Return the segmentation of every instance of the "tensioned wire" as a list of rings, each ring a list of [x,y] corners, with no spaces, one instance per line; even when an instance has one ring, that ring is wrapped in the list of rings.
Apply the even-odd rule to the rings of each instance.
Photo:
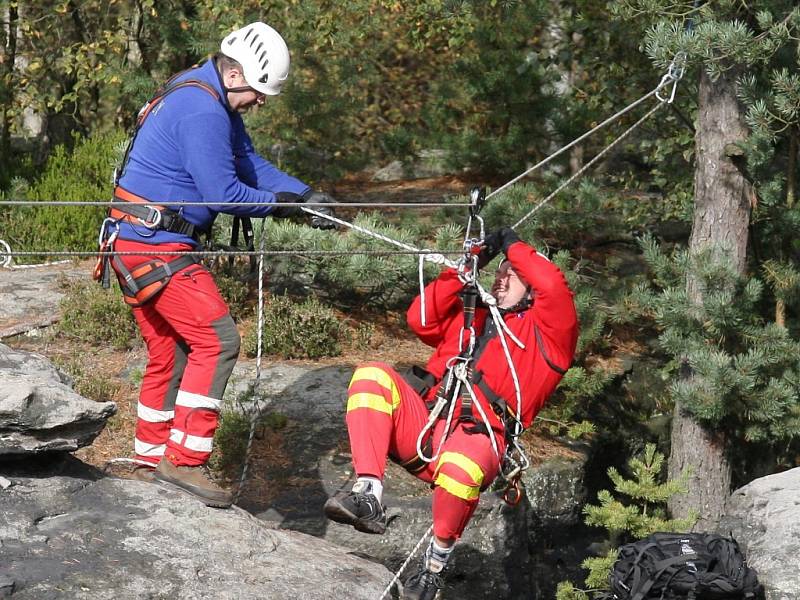
[[[336,208],[392,207],[407,208],[475,207],[473,203],[455,202],[332,202],[326,203],[304,202],[300,203],[280,202],[218,202],[212,201],[203,203],[184,201],[153,201],[142,204],[146,206],[150,204],[165,207],[179,206],[228,207],[250,207],[263,206],[286,207],[310,207],[314,206]],[[53,200],[0,200],[0,206],[97,206],[101,207],[130,206],[131,202],[123,201],[75,201]]]

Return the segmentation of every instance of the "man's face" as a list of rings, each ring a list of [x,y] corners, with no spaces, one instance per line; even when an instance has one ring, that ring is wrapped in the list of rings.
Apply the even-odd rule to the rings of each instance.
[[[513,307],[521,301],[528,294],[528,286],[512,268],[510,261],[505,260],[499,266],[495,276],[495,280],[491,290],[492,295],[496,298],[498,308],[504,309]]]
[[[245,91],[227,92],[228,105],[234,110],[241,113],[245,112],[255,105],[263,105],[266,99],[266,96],[252,88],[250,88],[241,72],[236,69],[232,69],[225,75],[225,83],[227,88],[249,88]]]

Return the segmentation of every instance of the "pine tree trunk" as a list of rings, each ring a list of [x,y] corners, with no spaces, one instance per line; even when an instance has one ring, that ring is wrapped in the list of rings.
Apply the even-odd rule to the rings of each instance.
[[[8,28],[6,34],[3,38],[4,46],[0,68],[0,168],[4,173],[10,161],[11,149],[11,134],[12,120],[9,112],[14,96],[14,73],[17,50],[17,40],[18,12],[16,4],[10,3],[3,16]]]
[[[701,76],[696,137],[695,198],[694,220],[689,246],[691,255],[712,248],[714,252],[727,255],[741,273],[745,272],[750,208],[749,184],[726,154],[726,147],[743,139],[747,134],[741,109],[735,95],[735,72],[729,71],[713,83],[704,72]],[[710,530],[716,526],[730,492],[731,480],[731,467],[727,450],[727,440],[724,432],[707,430],[696,422],[676,404],[672,427],[669,478],[677,478],[686,467],[692,470],[688,494],[678,495],[668,504],[673,517],[684,517],[693,509],[701,516],[695,530]],[[687,280],[687,291],[691,302],[703,303],[703,291],[690,276]]]

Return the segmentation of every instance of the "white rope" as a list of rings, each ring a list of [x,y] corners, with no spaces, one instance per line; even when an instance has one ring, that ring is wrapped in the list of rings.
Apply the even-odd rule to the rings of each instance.
[[[14,252],[13,252],[9,244],[0,238],[0,246],[3,250],[0,250],[0,268],[4,268],[17,270],[24,269],[35,268],[54,265],[65,264],[71,262],[70,260],[63,260],[41,263],[25,265],[13,265],[13,257],[19,254]]]
[[[542,160],[508,182],[485,196],[487,200],[512,186],[549,162],[569,149],[580,143],[599,130],[613,122],[654,95],[671,82],[663,79],[658,86],[642,97],[630,104],[585,133],[547,157]]]
[[[540,168],[555,158],[589,137],[594,133],[616,120],[654,95],[662,103],[672,103],[676,94],[677,84],[682,78],[685,72],[686,54],[680,51],[675,56],[659,83],[654,89],[619,111],[565,146],[558,150],[502,186],[487,195],[486,200],[510,187],[534,171]],[[660,95],[661,89],[672,84],[672,89],[669,97],[665,98]]]
[[[257,342],[255,379],[252,388],[253,405],[248,438],[242,471],[233,502],[237,503],[241,494],[247,475],[249,467],[249,460],[254,438],[256,424],[261,415],[258,392],[260,382],[263,341],[264,311],[264,295],[263,291],[264,269],[264,255],[260,253],[258,261],[258,290],[257,313]],[[262,221],[259,249],[263,251],[265,238],[264,225]]]
[[[596,155],[593,159],[588,162],[578,171],[569,178],[545,198],[536,205],[511,227],[515,229],[551,200],[566,187],[579,177],[618,144],[643,123],[653,114],[665,105],[664,103],[659,103]]]
[[[391,589],[397,582],[404,571],[419,549],[433,531],[433,525],[431,525],[411,551],[406,559],[382,593],[378,600],[383,600],[391,590]]]
[[[452,268],[457,268],[458,263],[447,258],[440,254],[428,254],[413,246],[379,233],[373,231],[361,226],[354,224],[324,213],[319,212],[307,207],[301,206],[303,211],[314,216],[326,219],[332,222],[349,228],[364,234],[396,246],[413,253],[421,253],[425,259],[436,264],[442,264]]]

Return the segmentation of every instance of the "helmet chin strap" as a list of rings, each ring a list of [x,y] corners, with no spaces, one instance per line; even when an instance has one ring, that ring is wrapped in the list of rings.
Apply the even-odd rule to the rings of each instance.
[[[223,84],[223,88],[226,93],[240,93],[252,91],[258,91],[253,88],[249,86],[241,86],[230,88]]]

